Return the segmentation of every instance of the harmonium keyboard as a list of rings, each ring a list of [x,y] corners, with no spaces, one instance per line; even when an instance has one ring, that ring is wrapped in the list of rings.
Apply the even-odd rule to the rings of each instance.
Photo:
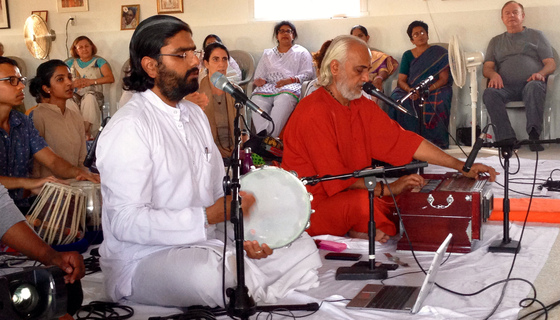
[[[462,253],[470,253],[473,242],[481,239],[481,225],[489,216],[492,210],[493,202],[493,195],[491,189],[491,184],[486,176],[482,176],[477,180],[466,177],[459,173],[449,172],[445,174],[428,174],[422,175],[426,183],[422,188],[417,188],[401,193],[397,201],[402,220],[400,227],[401,238],[397,245],[397,250],[412,250],[404,231],[405,229],[414,251],[435,251],[449,233],[453,233],[453,240],[449,247],[449,252]]]

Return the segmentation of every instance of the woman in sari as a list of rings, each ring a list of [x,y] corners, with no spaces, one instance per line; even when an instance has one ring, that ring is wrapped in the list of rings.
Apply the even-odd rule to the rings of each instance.
[[[427,78],[432,75],[434,79],[428,87],[424,102],[424,111],[421,115],[420,106],[420,96],[415,93],[400,104],[420,117],[422,124],[421,128],[418,119],[390,108],[388,112],[389,116],[400,124],[404,129],[416,132],[439,147],[444,149],[449,147],[448,127],[451,104],[453,80],[449,73],[448,54],[447,49],[436,45],[432,46],[428,45],[428,25],[421,21],[414,21],[408,26],[407,33],[411,41],[416,47],[404,53],[401,60],[398,79],[398,86],[390,96],[395,100],[400,100]]]
[[[275,26],[273,35],[278,43],[276,47],[265,50],[257,66],[254,76],[255,89],[251,100],[272,117],[275,126],[257,114],[253,112],[253,122],[258,133],[265,129],[272,137],[278,137],[284,126],[299,100],[301,89],[301,85],[304,81],[314,79],[314,74],[311,54],[303,47],[293,43],[297,37],[297,31],[294,25],[288,21],[282,21]]]
[[[386,54],[380,51],[370,49],[372,58],[371,63],[371,69],[369,75],[369,82],[373,84],[378,90],[383,91],[383,82],[391,75],[397,70],[399,64],[393,57]],[[364,26],[360,25],[355,25],[351,30],[350,34],[368,43],[370,37],[367,30]]]

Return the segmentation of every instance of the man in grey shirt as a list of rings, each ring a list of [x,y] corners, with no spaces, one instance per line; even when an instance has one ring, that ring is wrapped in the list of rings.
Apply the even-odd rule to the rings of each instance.
[[[544,105],[546,94],[546,77],[555,71],[556,66],[553,56],[552,47],[541,31],[524,27],[523,23],[525,15],[523,6],[515,1],[507,1],[502,8],[501,18],[508,31],[493,38],[489,43],[483,69],[483,75],[489,79],[488,86],[483,95],[483,100],[495,129],[496,140],[515,139],[515,135],[506,111],[506,103],[511,101],[524,100],[527,120],[526,129],[531,140],[538,140],[542,131]],[[545,149],[539,144],[530,144],[531,151],[541,151]]]

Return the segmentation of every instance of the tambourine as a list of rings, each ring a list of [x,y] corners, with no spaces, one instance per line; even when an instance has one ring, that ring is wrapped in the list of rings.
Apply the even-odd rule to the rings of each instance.
[[[256,200],[251,212],[243,217],[244,223],[244,240],[257,240],[260,244],[265,243],[272,249],[283,247],[288,245],[299,237],[309,225],[311,211],[311,196],[301,181],[294,175],[280,168],[266,166],[251,171],[240,178],[241,190],[252,193]]]

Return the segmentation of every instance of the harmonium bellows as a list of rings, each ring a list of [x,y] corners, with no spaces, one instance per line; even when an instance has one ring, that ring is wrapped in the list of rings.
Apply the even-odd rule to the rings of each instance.
[[[397,203],[402,217],[400,229],[402,237],[397,246],[397,250],[411,250],[410,244],[403,232],[404,227],[415,251],[435,251],[449,233],[453,233],[453,242],[449,247],[449,251],[459,253],[470,253],[473,242],[481,239],[481,223],[487,220],[492,210],[493,196],[491,189],[491,184],[486,176],[482,176],[477,180],[466,177],[459,173],[449,172],[444,174],[428,174],[422,175],[426,183],[423,188],[417,188],[404,192],[400,195]]]

